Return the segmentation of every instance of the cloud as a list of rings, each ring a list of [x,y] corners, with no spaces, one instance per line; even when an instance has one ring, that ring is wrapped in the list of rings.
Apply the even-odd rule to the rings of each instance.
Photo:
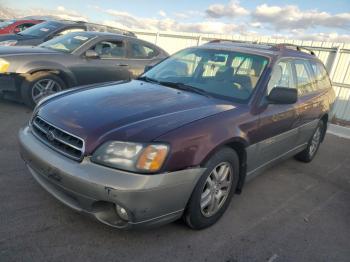
[[[279,30],[288,29],[304,29],[317,27],[321,26],[323,27],[334,28],[349,29],[350,25],[350,13],[343,13],[332,15],[326,12],[320,12],[316,10],[311,10],[303,11],[298,7],[294,5],[289,5],[281,7],[279,6],[270,6],[265,4],[257,6],[255,11],[251,14],[253,21],[268,25],[275,29]]]
[[[0,16],[5,19],[16,18],[51,19],[60,19],[80,21],[86,21],[88,20],[87,16],[85,16],[74,10],[67,9],[63,6],[58,6],[55,10],[51,10],[40,8],[32,8],[24,10],[20,9],[12,9],[4,7],[0,5]]]
[[[231,0],[227,5],[219,4],[214,4],[209,6],[205,11],[208,17],[215,18],[221,18],[225,17],[234,18],[240,16],[248,15],[249,11],[240,5],[239,1],[237,1]]]
[[[109,9],[104,12],[112,16],[114,20],[110,20],[103,22],[107,25],[114,26],[128,30],[139,29],[157,31],[173,31],[190,32],[209,33],[228,34],[239,31],[243,31],[243,26],[241,25],[230,24],[217,21],[207,21],[190,23],[180,22],[176,20],[169,18],[160,18],[162,19],[150,18],[138,17],[133,15],[129,13],[116,10]]]
[[[200,18],[202,18],[204,15],[204,13],[199,11],[192,10],[188,10],[183,12],[178,12],[174,13],[175,18],[180,19],[186,19],[195,17]]]
[[[129,30],[172,31],[198,33],[206,33],[247,36],[255,38],[259,36],[289,39],[314,40],[319,41],[350,42],[350,34],[340,34],[338,29],[350,30],[350,13],[343,13],[332,15],[326,12],[320,12],[316,10],[301,11],[297,6],[271,6],[264,4],[259,6],[248,16],[252,19],[247,19],[239,24],[224,22],[226,17],[234,17],[238,15],[248,14],[247,9],[240,10],[239,2],[232,1],[225,5],[210,5],[205,13],[195,10],[189,10],[182,12],[169,15],[162,10],[158,11],[159,16],[153,17],[144,17],[136,16],[130,13],[111,9],[106,10],[96,6],[87,6],[94,9],[98,13],[108,14],[111,17],[100,23]],[[77,11],[68,9],[63,5],[58,6],[53,10],[49,10],[41,8],[23,9],[11,9],[0,4],[0,16],[6,18],[34,17],[38,18],[78,20],[87,21],[88,17]],[[320,32],[321,28],[335,28],[330,32]],[[309,28],[319,27],[316,32]],[[232,11],[233,5],[237,7],[233,13]],[[192,22],[196,16],[198,22]],[[265,35],[261,34],[265,31]]]
[[[161,10],[157,13],[162,17],[166,17],[167,15],[165,11]]]

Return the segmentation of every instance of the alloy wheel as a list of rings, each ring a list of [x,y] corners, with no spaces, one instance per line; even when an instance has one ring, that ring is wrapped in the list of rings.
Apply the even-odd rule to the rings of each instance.
[[[62,88],[60,84],[54,80],[50,79],[41,79],[34,84],[32,88],[32,98],[35,104],[36,104],[42,99],[45,97],[60,91],[62,90]]]
[[[224,162],[217,165],[212,171],[206,180],[204,187],[202,191],[201,198],[200,202],[201,212],[205,217],[210,217],[217,213],[221,208],[224,204],[230,192],[233,176],[233,170],[231,164],[227,162]]]
[[[313,136],[310,144],[309,151],[310,156],[313,156],[316,152],[321,139],[321,129],[322,128],[318,127]]]

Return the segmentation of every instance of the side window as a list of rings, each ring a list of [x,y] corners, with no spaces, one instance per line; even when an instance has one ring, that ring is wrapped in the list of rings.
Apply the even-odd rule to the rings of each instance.
[[[314,90],[313,80],[310,74],[310,73],[307,62],[303,60],[296,60],[294,61],[296,76],[298,93],[301,95],[306,95],[313,92]]]
[[[312,69],[315,77],[315,83],[318,90],[326,89],[330,87],[331,85],[331,83],[324,65],[318,62],[311,62]]]
[[[35,24],[30,23],[26,23],[24,24],[18,25],[15,30],[16,32],[20,32],[34,25]]]
[[[143,59],[150,59],[154,57],[159,54],[158,53],[157,50],[154,49],[144,44],[136,42],[130,42],[130,58]]]
[[[97,53],[100,57],[101,58],[122,58],[126,56],[126,52],[125,43],[121,41],[102,41],[97,44],[93,47],[91,49],[97,52]]]
[[[276,64],[273,69],[270,80],[268,84],[267,94],[269,94],[273,88],[278,87],[292,88],[296,88],[294,79],[293,78],[292,68],[291,61],[287,60],[285,61],[281,61]]]

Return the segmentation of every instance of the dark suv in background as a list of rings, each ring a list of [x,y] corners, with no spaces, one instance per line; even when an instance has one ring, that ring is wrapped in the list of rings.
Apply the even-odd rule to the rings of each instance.
[[[46,42],[36,47],[0,47],[0,93],[2,93],[7,97],[23,100],[27,106],[33,107],[44,97],[65,89],[81,85],[132,79],[143,73],[147,65],[152,65],[169,56],[165,51],[151,43],[141,40],[131,36],[101,32],[77,32],[69,33]]]
[[[35,46],[52,39],[58,36],[64,35],[71,32],[88,31],[108,32],[127,35],[132,36],[136,36],[132,33],[124,30],[97,24],[85,22],[78,21],[58,20],[53,20],[51,21],[46,21],[31,27],[21,32],[14,34],[0,35],[0,46],[17,46],[22,45],[31,46]]]
[[[30,124],[19,132],[21,154],[34,178],[51,194],[73,209],[90,214],[105,224],[119,228],[126,228],[166,223],[183,217],[188,226],[195,229],[205,228],[215,223],[225,212],[234,193],[242,191],[244,182],[280,160],[293,156],[306,163],[313,159],[325,135],[330,111],[335,98],[329,78],[322,62],[313,55],[296,46],[244,44],[217,40],[201,46],[182,50],[152,68],[136,80],[124,83],[99,85],[79,88],[54,95],[41,101],[34,111]]]

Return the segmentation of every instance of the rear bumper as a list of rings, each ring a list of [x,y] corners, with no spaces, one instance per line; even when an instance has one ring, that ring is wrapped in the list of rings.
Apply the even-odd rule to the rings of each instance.
[[[142,227],[162,224],[170,222],[180,218],[194,188],[204,169],[196,168],[169,173],[150,175],[143,175],[117,170],[92,163],[87,157],[80,163],[69,159],[49,148],[34,137],[28,126],[19,132],[20,152],[30,171],[39,184],[60,201],[77,211],[86,213],[94,217],[103,223],[119,228]],[[116,203],[126,209],[129,217],[128,221],[121,220],[115,210]]]

